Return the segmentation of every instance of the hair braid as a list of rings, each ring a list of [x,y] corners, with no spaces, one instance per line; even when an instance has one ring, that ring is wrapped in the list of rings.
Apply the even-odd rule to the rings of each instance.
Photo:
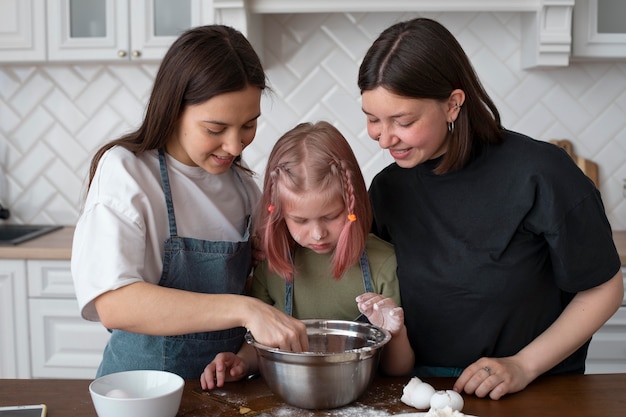
[[[341,170],[342,175],[342,179],[344,187],[344,196],[346,203],[346,207],[349,213],[354,213],[355,199],[354,192],[354,188],[352,180],[353,175],[348,164],[344,161],[339,161],[339,165]]]
[[[339,236],[337,247],[333,255],[333,275],[335,279],[339,279],[348,267],[358,261],[362,251],[362,247],[355,246],[353,242],[363,241],[361,228],[357,226],[357,222],[350,221],[346,219],[344,226]],[[346,208],[348,214],[354,214],[355,204],[355,198],[354,185],[352,180],[353,174],[349,163],[346,161],[334,159],[331,165],[335,166],[332,172],[337,174],[337,178],[341,181],[342,185],[343,196]]]
[[[271,270],[290,282],[293,279],[294,267],[291,261],[291,252],[293,243],[282,216],[282,209],[278,198],[280,177],[284,167],[278,164],[273,170],[268,172],[266,184],[267,190],[265,194],[268,200],[264,202],[266,206],[262,208],[261,215],[261,224],[265,226],[260,234],[262,238],[262,247],[268,259]]]

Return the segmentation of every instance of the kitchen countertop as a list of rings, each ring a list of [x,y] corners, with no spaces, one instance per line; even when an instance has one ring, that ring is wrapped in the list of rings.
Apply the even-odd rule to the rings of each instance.
[[[406,405],[400,401],[404,385],[409,381],[409,377],[377,377],[366,392],[356,402],[334,410],[303,410],[288,405],[271,393],[262,378],[226,384],[224,388],[215,390],[208,394],[199,391],[200,385],[198,380],[186,381],[178,417],[218,416],[223,417],[281,416],[300,417],[334,416],[349,417],[381,417],[421,411]],[[542,377],[534,381],[523,391],[506,396],[496,401],[464,394],[464,413],[481,417],[527,417],[531,416],[552,417],[605,417],[626,415],[626,398],[623,391],[626,384],[626,373],[599,375],[574,375]],[[78,416],[87,417],[97,417],[88,389],[90,380],[0,379],[0,406],[45,403],[48,408],[48,417]],[[424,378],[436,389],[450,389],[455,379],[451,378]]]
[[[58,230],[18,245],[14,246],[0,246],[0,259],[64,259],[69,260],[71,255],[71,247],[74,230],[74,226],[68,226]],[[616,231],[613,233],[615,242],[622,264],[626,266],[626,231]]]
[[[71,226],[67,226],[58,230],[51,232],[17,245],[11,246],[0,246],[0,259],[50,259],[69,260],[71,256],[71,246],[75,227]]]

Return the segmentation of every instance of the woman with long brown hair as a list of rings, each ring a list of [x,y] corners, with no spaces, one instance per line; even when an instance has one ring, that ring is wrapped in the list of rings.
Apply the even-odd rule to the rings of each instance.
[[[159,369],[174,372],[186,378],[197,378],[217,353],[227,350],[235,352],[240,348],[246,328],[264,343],[284,349],[298,351],[307,348],[306,330],[302,323],[256,299],[241,295],[252,265],[250,238],[259,191],[249,171],[240,162],[242,150],[254,140],[260,109],[260,101],[266,80],[259,58],[243,35],[230,27],[215,25],[190,29],[175,41],[161,63],[143,122],[139,129],[105,145],[96,154],[91,164],[88,194],[75,232],[72,256],[72,272],[82,316],[89,320],[99,320],[112,334],[97,375],[133,369]]]

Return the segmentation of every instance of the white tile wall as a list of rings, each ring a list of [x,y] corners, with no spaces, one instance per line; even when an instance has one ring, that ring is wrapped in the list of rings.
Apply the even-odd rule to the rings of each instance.
[[[90,157],[101,144],[137,126],[141,119],[157,66],[153,64],[56,64],[30,65],[0,65],[0,170],[0,202],[11,209],[14,223],[45,223],[74,224],[79,214],[83,187]],[[610,222],[615,230],[626,230],[626,200],[622,190],[626,172],[626,62],[573,62],[565,68],[522,70],[520,64],[520,13],[446,13],[427,15],[441,21],[457,36],[469,55],[486,88],[499,107],[505,126],[540,139],[567,138],[573,142],[576,153],[599,164],[602,195]],[[391,161],[366,134],[356,81],[358,66],[367,48],[380,31],[392,23],[416,15],[393,13],[338,14],[265,15],[265,63],[273,93],[263,98],[263,113],[257,138],[244,155],[251,166],[261,174],[269,151],[279,135],[300,121],[330,120],[340,128],[352,144],[368,181],[383,167]]]

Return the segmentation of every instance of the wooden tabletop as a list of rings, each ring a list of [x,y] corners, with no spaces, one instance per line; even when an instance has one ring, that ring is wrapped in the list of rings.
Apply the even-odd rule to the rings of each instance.
[[[42,259],[69,260],[71,257],[71,246],[75,227],[71,226],[66,226],[60,229],[14,246],[0,246],[0,259]]]
[[[300,417],[334,416],[349,417],[366,417],[391,416],[403,413],[415,413],[419,411],[400,402],[403,387],[410,379],[381,377],[376,379],[365,394],[355,402],[347,406],[333,410],[303,410],[288,405],[272,394],[262,378],[227,384],[224,388],[213,391],[209,394],[199,392],[199,381],[186,381],[182,402],[177,417],[194,417],[212,416],[225,417],[279,416]],[[497,401],[463,395],[465,402],[464,413],[481,417],[621,417],[626,416],[626,374],[609,374],[605,375],[583,375],[543,377],[534,382],[522,392],[506,396]],[[0,406],[45,403],[48,407],[48,417],[97,417],[88,390],[90,380],[0,379]],[[454,380],[449,378],[424,379],[436,389],[451,389]]]

